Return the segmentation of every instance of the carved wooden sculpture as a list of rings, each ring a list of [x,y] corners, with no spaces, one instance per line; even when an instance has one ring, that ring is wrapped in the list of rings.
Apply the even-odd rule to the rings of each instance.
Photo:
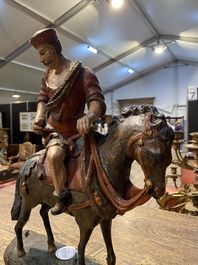
[[[105,136],[92,130],[85,140],[82,150],[71,154],[70,162],[66,166],[69,178],[67,185],[71,192],[71,197],[68,201],[68,206],[65,212],[75,217],[75,219],[80,229],[80,239],[78,247],[78,260],[77,264],[82,265],[86,264],[84,255],[86,245],[95,226],[100,224],[107,249],[107,264],[112,265],[116,264],[116,260],[111,237],[111,228],[112,220],[118,214],[122,215],[133,208],[146,202],[152,197],[159,198],[165,193],[165,171],[167,167],[171,162],[171,148],[174,136],[173,130],[167,124],[164,115],[160,114],[155,107],[147,105],[139,108],[132,107],[124,111],[120,117],[115,117],[112,119],[109,131]],[[15,229],[18,243],[17,246],[17,252],[19,257],[25,255],[22,238],[22,230],[30,215],[32,208],[41,203],[41,215],[44,222],[48,237],[48,251],[52,252],[56,249],[53,236],[49,222],[48,213],[49,209],[54,206],[54,198],[52,194],[54,188],[45,166],[44,156],[45,150],[37,153],[25,162],[20,171],[16,186],[15,200],[12,209],[12,219],[18,220]],[[141,165],[145,178],[145,188],[139,189],[132,184],[130,180],[130,175],[131,165],[135,159]]]

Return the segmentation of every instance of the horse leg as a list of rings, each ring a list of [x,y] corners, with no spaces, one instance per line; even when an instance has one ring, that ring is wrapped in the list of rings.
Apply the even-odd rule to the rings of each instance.
[[[87,244],[87,243],[89,240],[93,230],[93,228],[86,228],[83,226],[82,228],[80,225],[79,229],[80,227],[80,240],[78,246],[78,260],[77,265],[85,265],[85,248]]]
[[[48,252],[50,253],[56,251],[56,246],[54,242],[54,238],[51,227],[49,219],[48,212],[49,211],[51,207],[46,204],[42,204],[40,211],[40,214],[42,218],[45,228],[47,235],[48,241],[47,239],[48,247]]]
[[[111,232],[112,220],[103,220],[100,224],[101,229],[106,246],[107,252],[107,264],[110,265],[115,265],[116,263],[116,259],[113,247],[112,242]]]
[[[20,214],[17,222],[15,226],[15,230],[17,241],[17,256],[20,257],[24,256],[26,254],[24,249],[23,242],[22,232],[23,228],[27,222],[29,218],[31,212],[31,208],[26,208],[23,203],[22,206]]]
[[[83,210],[83,213],[80,213],[80,210],[78,213],[75,217],[75,218],[80,230],[80,240],[78,246],[78,258],[77,265],[85,265],[85,250],[87,243],[89,240],[93,230],[95,226],[99,223],[100,219],[99,217],[94,214],[93,213],[91,209],[91,208],[88,210]]]

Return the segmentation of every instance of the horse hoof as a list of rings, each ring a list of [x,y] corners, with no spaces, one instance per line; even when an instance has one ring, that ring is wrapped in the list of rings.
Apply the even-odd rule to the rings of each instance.
[[[19,258],[23,257],[26,253],[24,249],[20,250],[18,250],[17,253],[18,258]]]
[[[49,246],[48,247],[48,252],[51,253],[56,251],[57,249],[56,245],[51,245]]]

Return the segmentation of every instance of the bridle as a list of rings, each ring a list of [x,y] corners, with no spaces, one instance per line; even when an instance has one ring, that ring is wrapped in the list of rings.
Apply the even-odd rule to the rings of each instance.
[[[131,137],[127,145],[127,156],[133,159],[132,149],[132,145],[135,143],[137,143],[138,147],[139,147],[137,153],[138,157],[138,161],[144,173],[145,178],[144,179],[145,185],[149,190],[153,188],[153,184],[152,182],[148,177],[147,173],[145,169],[144,162],[142,156],[142,151],[141,147],[142,147],[144,143],[144,139],[153,135],[153,132],[151,128],[149,123],[150,123],[151,114],[149,112],[146,117],[145,124],[145,129],[143,132]]]

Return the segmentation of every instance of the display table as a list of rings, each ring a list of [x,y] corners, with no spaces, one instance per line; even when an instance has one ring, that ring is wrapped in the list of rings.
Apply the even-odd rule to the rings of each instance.
[[[198,227],[198,217],[191,216],[177,213],[170,212],[158,209],[150,209],[143,206],[139,206],[122,216],[118,216],[113,220],[112,231],[112,239],[118,265],[197,265]],[[30,218],[24,231],[30,229],[30,236],[25,239],[24,245],[28,254],[26,258],[31,258],[36,260],[38,252],[46,256],[47,250],[47,241],[46,234],[43,228],[41,217],[39,215],[40,205],[32,213]],[[50,216],[51,223],[57,244],[71,245],[77,250],[79,238],[79,232],[78,227],[72,217],[66,214],[62,214],[58,216]],[[99,225],[94,231],[88,243],[86,250],[86,265],[106,265],[106,250]],[[14,227],[15,222],[11,223],[10,219],[1,218],[0,228],[0,232],[4,239],[0,243],[0,247],[3,243],[0,254],[4,251],[6,245],[10,246],[6,251],[6,255],[8,264],[19,264],[13,262],[11,254],[16,255],[16,241],[10,245],[11,240],[15,240],[11,229],[5,231],[5,227]],[[35,264],[32,262],[27,263],[23,257],[18,259],[20,265],[25,264]],[[49,263],[48,261],[39,263],[38,258],[36,264],[49,265],[60,264],[58,263]],[[10,193],[5,188],[5,201],[9,201]],[[5,209],[5,203],[3,200],[0,204],[0,209]],[[36,238],[31,231],[37,232]],[[61,264],[71,264],[64,261]],[[48,254],[50,258],[54,254]],[[14,188],[9,188],[13,192]],[[41,248],[40,243],[43,243]]]

